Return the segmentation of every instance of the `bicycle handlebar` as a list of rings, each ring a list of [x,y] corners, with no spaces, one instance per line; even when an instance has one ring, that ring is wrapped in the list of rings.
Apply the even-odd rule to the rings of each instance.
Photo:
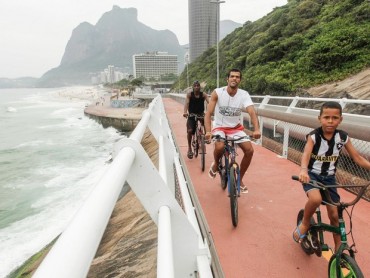
[[[310,180],[309,184],[316,188],[320,189],[323,192],[329,203],[338,207],[340,206],[347,207],[355,205],[361,198],[366,191],[370,184],[370,183],[369,183],[365,185],[325,185],[319,182],[314,180]],[[343,202],[337,203],[332,200],[329,193],[326,189],[329,188],[334,188],[357,187],[361,187],[361,189],[354,199],[350,202],[346,203]],[[299,177],[293,174],[292,179],[298,181],[299,181]]]
[[[201,115],[192,113],[187,116],[189,117],[196,117],[198,119],[203,119],[204,118],[204,114]]]

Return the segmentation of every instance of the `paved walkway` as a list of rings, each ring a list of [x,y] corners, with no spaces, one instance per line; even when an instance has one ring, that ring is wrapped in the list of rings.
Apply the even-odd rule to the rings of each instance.
[[[244,183],[249,187],[249,194],[243,194],[239,201],[239,223],[237,228],[232,227],[229,200],[225,191],[221,190],[219,178],[213,180],[208,177],[207,172],[212,160],[213,146],[207,144],[206,169],[203,173],[200,168],[200,158],[195,158],[191,160],[186,157],[187,150],[186,133],[186,119],[182,117],[183,106],[172,99],[163,98],[168,119],[180,150],[192,179],[193,185],[197,194],[211,231],[224,273],[226,278],[257,277],[327,277],[327,269],[328,261],[325,257],[307,256],[292,239],[292,232],[295,227],[297,211],[304,206],[306,198],[299,183],[290,179],[291,175],[298,174],[299,166],[285,159],[280,158],[274,153],[258,145],[254,145],[255,153],[250,167],[244,179]],[[370,277],[370,202],[360,201],[354,209],[353,224],[353,230],[357,248],[359,252],[356,258],[366,277]],[[343,200],[349,200],[354,197],[345,191],[340,191]],[[325,233],[326,241],[332,246],[332,236]],[[327,220],[325,209],[323,209],[324,220]]]

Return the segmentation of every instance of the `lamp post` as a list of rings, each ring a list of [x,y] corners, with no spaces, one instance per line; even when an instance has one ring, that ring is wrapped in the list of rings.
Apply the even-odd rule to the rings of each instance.
[[[216,60],[217,66],[217,89],[219,86],[219,25],[220,15],[220,5],[221,3],[225,3],[225,1],[217,0],[211,0],[210,3],[217,4],[216,21],[216,41],[217,39],[216,46],[216,50],[217,56]]]
[[[188,67],[189,61],[189,53],[188,50],[185,56],[185,58],[187,73],[187,86],[189,89],[189,71]]]

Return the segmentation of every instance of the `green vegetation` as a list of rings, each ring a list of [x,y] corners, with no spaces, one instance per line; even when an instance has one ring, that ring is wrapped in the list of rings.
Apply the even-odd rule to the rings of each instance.
[[[18,268],[12,272],[6,277],[10,278],[21,278],[19,277],[25,278],[32,277],[35,271],[42,261],[58,238],[59,236],[58,237],[54,239],[51,243],[46,246],[41,250],[37,253],[31,257]]]
[[[226,79],[227,71],[232,68],[238,68],[242,70],[243,76],[241,87],[246,89],[253,94],[288,95],[302,88],[306,88],[320,84],[344,79],[350,75],[359,72],[370,65],[370,4],[368,0],[289,0],[285,6],[276,8],[266,16],[254,22],[247,22],[224,39],[219,44],[220,74],[220,86],[226,85]],[[189,80],[197,79],[207,83],[206,90],[213,90],[216,86],[216,46],[209,49],[193,63],[189,65]],[[185,87],[187,75],[185,70],[173,88]]]

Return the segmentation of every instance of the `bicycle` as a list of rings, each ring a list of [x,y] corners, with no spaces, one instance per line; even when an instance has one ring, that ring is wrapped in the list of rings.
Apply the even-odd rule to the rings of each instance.
[[[249,136],[237,136],[237,138],[224,138],[219,135],[213,135],[212,138],[217,141],[224,141],[224,151],[222,156],[219,161],[218,170],[220,176],[222,189],[225,190],[228,186],[228,193],[230,198],[230,202],[232,223],[235,228],[238,223],[238,199],[240,196],[240,185],[241,181],[240,176],[240,170],[239,165],[236,160],[237,153],[236,151],[237,145],[236,141],[238,141],[244,138],[249,138]]]
[[[204,127],[200,120],[201,120],[205,117],[202,115],[203,116],[199,115],[190,113],[189,117],[195,117],[196,126],[194,135],[192,137],[191,146],[192,144],[193,152],[195,157],[199,157],[198,156],[199,153],[201,157],[201,170],[204,171],[205,169],[205,156],[206,152],[205,141],[204,136],[205,138],[205,132]]]
[[[338,234],[341,236],[341,244],[337,252],[332,255],[329,261],[328,270],[328,277],[332,278],[337,277],[353,277],[357,278],[364,277],[362,272],[355,259],[355,253],[357,252],[355,248],[355,242],[349,247],[347,240],[347,236],[345,224],[343,217],[343,211],[346,211],[350,220],[350,231],[347,233],[351,235],[353,243],[354,241],[352,230],[352,214],[354,205],[358,202],[366,191],[370,183],[361,186],[353,185],[323,185],[322,183],[315,181],[309,181],[312,186],[321,190],[327,199],[327,201],[323,201],[324,204],[328,204],[335,205],[338,209],[339,223],[339,227],[333,226],[322,222],[320,207],[315,211],[316,219],[313,216],[310,220],[311,224],[309,229],[300,244],[302,249],[306,254],[311,255],[314,253],[319,257],[321,257],[323,251],[329,251],[329,247],[325,242],[323,232],[325,231]],[[337,203],[333,202],[327,189],[327,188],[334,187],[340,188],[347,187],[361,187],[361,188],[355,199],[347,203],[343,202]],[[303,220],[304,209],[301,209],[298,214],[297,219],[297,226]],[[292,180],[299,180],[298,176],[292,176]],[[347,208],[352,206],[351,213],[348,213]]]

